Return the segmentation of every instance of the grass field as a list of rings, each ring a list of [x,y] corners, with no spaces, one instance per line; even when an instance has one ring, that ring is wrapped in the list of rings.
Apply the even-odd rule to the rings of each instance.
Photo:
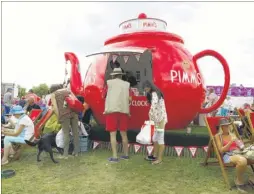
[[[53,164],[47,153],[43,153],[41,158],[42,162],[36,163],[36,149],[32,148],[27,150],[23,154],[21,159],[3,167],[3,169],[14,169],[17,175],[8,179],[2,179],[2,194],[21,194],[25,193],[48,194],[136,194],[154,194],[158,193],[169,194],[228,194],[226,193],[234,194],[238,191],[229,191],[225,186],[219,166],[202,167],[199,163],[204,159],[201,158],[187,158],[165,157],[163,164],[154,166],[144,160],[144,156],[132,154],[130,161],[123,161],[113,164],[107,162],[107,158],[111,155],[110,151],[100,149],[86,153],[79,157],[66,160],[61,160],[59,164]],[[235,169],[228,169],[230,180],[233,181]],[[247,174],[252,174],[249,169]],[[57,154],[54,155],[57,159]]]

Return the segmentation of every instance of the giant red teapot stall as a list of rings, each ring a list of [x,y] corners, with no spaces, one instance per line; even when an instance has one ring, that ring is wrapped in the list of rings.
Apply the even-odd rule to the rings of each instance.
[[[194,118],[199,113],[208,113],[217,109],[223,102],[227,94],[230,83],[230,74],[228,64],[222,55],[215,51],[211,50],[205,50],[192,56],[190,52],[184,48],[184,41],[180,36],[166,31],[167,23],[161,19],[149,18],[144,14],[140,14],[137,18],[126,21],[120,24],[121,34],[106,40],[102,49],[87,55],[87,64],[81,64],[89,67],[87,72],[80,72],[80,66],[79,61],[74,53],[66,52],[65,59],[71,63],[70,82],[71,90],[77,95],[82,95],[93,111],[94,117],[98,123],[105,126],[104,107],[105,100],[104,95],[105,83],[113,69],[112,62],[118,61],[121,67],[127,74],[135,76],[138,83],[136,90],[135,95],[132,99],[130,110],[131,113],[129,125],[129,129],[140,129],[144,121],[148,119],[149,106],[142,88],[143,82],[147,80],[151,81],[160,89],[164,96],[165,100],[168,118],[168,122],[166,126],[166,130],[175,129],[181,129],[187,126]],[[217,59],[223,67],[225,78],[224,88],[220,97],[216,104],[206,109],[202,108],[206,93],[204,83],[204,79],[197,65],[197,60],[206,56],[211,56]],[[81,73],[85,74],[85,80],[81,79]]]

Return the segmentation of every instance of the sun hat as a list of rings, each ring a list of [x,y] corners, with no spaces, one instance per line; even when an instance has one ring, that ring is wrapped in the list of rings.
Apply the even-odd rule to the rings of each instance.
[[[220,118],[219,125],[222,126],[231,125],[232,124],[228,119],[224,118],[222,118],[221,120]]]
[[[121,68],[114,68],[113,72],[109,75],[123,75],[126,73],[123,73]]]
[[[14,114],[13,115],[17,114],[21,114],[25,113],[25,112],[21,106],[19,105],[15,105],[17,106],[12,106],[14,107],[10,110],[10,114]]]

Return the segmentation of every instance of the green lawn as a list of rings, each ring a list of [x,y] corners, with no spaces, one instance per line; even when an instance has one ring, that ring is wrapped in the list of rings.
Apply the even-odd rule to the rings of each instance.
[[[219,166],[202,167],[198,164],[204,159],[200,158],[193,159],[189,158],[165,157],[163,164],[155,166],[144,160],[142,155],[131,155],[130,161],[122,161],[116,164],[108,163],[106,158],[110,156],[110,151],[100,149],[86,153],[79,157],[66,160],[61,160],[59,164],[53,164],[47,153],[43,153],[41,158],[42,162],[36,163],[36,149],[27,149],[23,154],[21,159],[3,167],[3,169],[14,169],[17,175],[11,178],[2,180],[2,194],[21,194],[25,193],[48,194],[140,194],[154,194],[158,193],[169,194],[187,194],[191,193],[196,194],[217,194],[229,193],[233,194],[239,192],[233,191],[229,192],[224,183]],[[234,169],[229,169],[229,176],[232,182],[233,178]],[[250,169],[247,174],[251,174]]]

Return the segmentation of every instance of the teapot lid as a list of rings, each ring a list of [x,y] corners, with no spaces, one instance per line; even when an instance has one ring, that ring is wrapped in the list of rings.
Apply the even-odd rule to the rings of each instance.
[[[145,13],[140,13],[142,14],[139,14],[138,18],[134,19],[131,19],[123,22],[119,25],[120,31],[121,29],[121,34],[131,33],[136,32],[153,31],[166,32],[167,27],[167,23],[163,20],[154,18],[148,18]]]

